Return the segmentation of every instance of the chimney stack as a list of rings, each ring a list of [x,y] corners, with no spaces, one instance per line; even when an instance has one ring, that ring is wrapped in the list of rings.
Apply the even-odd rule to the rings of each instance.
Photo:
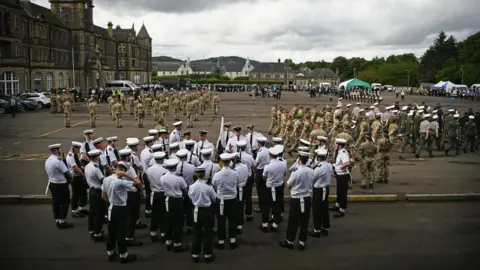
[[[110,37],[113,37],[113,26],[112,22],[108,22],[108,29],[107,31]]]
[[[278,62],[279,63],[281,63],[281,59],[279,57]]]

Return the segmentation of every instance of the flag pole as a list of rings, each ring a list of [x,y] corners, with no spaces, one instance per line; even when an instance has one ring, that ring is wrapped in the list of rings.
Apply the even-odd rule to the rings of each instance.
[[[75,88],[75,65],[74,61],[75,61],[74,57],[74,53],[73,46],[71,51],[72,57],[72,68],[73,88]]]

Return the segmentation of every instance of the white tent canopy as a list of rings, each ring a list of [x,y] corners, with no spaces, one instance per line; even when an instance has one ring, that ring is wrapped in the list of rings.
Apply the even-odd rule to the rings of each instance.
[[[449,81],[443,82],[444,81],[440,81],[440,82],[434,85],[434,87],[446,89],[450,89],[454,87],[455,87],[457,86],[453,83]]]
[[[439,82],[433,86],[438,88],[442,87],[442,85],[446,82],[442,81]]]

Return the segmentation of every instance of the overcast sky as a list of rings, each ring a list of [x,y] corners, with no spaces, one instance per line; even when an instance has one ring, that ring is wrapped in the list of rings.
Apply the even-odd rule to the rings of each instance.
[[[106,28],[109,21],[124,28],[130,28],[134,22],[137,32],[144,22],[153,41],[153,56],[165,55],[183,59],[190,57],[193,60],[208,57],[234,55],[261,61],[276,61],[280,59],[290,58],[295,62],[331,60],[338,56],[371,58],[375,56],[388,56],[392,54],[411,53],[421,56],[441,29],[461,40],[480,30],[480,0],[316,0],[94,0],[94,20],[95,24]],[[48,0],[31,0],[32,2],[49,7]]]

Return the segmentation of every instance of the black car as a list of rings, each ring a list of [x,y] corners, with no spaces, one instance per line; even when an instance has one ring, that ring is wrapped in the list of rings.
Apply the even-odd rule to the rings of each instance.
[[[37,107],[37,102],[34,100],[28,99],[24,99],[14,96],[13,97],[16,101],[17,111],[35,110]],[[11,98],[11,96],[7,95],[0,95],[0,99],[6,100],[8,104]]]
[[[4,100],[5,99],[0,99],[0,115],[7,113],[8,111],[9,104],[8,101]]]

